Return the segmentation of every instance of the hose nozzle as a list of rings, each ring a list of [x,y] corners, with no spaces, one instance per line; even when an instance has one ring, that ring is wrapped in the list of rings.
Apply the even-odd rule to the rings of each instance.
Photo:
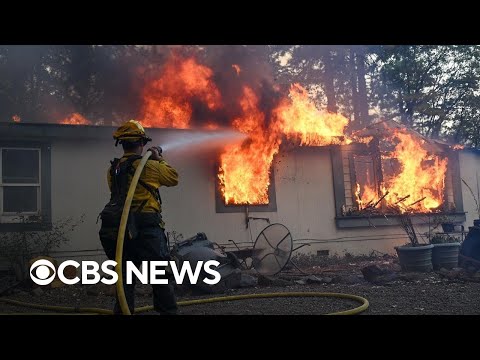
[[[159,146],[154,146],[150,148],[155,149],[158,151],[159,155],[162,155],[162,148]]]

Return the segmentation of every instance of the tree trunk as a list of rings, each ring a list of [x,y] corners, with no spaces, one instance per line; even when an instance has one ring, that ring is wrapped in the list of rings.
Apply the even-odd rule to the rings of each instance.
[[[411,102],[406,102],[406,114],[407,124],[409,127],[413,127],[414,104]]]
[[[334,85],[334,80],[332,54],[329,50],[322,58],[324,65],[324,81],[325,91],[327,99],[327,111],[334,113],[336,113],[338,109],[336,101]]]
[[[367,91],[365,77],[365,55],[363,51],[356,52],[357,78],[358,76],[358,97],[359,119],[359,124],[363,127],[369,123],[368,106]]]
[[[439,119],[433,124],[432,129],[431,137],[434,139],[439,139],[440,137],[440,133],[442,129],[443,122],[442,119]]]
[[[353,127],[356,129],[362,129],[361,122],[359,115],[358,102],[357,77],[357,72],[355,62],[355,53],[353,49],[350,49],[350,57],[349,61],[351,78],[350,76],[352,95],[353,119]]]

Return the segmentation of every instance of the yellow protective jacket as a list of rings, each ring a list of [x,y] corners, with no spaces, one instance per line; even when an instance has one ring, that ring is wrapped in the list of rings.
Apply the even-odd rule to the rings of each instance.
[[[178,183],[178,172],[163,159],[159,161],[155,160],[148,160],[140,176],[140,180],[146,183],[155,189],[157,189],[163,186],[176,186]],[[149,191],[139,184],[137,187],[132,200],[131,211],[133,212],[137,210],[145,200],[147,200],[141,211],[142,212],[162,212],[161,205],[153,195]],[[112,182],[109,167],[107,174],[107,180],[110,191],[111,191]],[[125,153],[120,160],[121,163],[126,160],[129,156],[136,155],[133,153]],[[134,169],[136,169],[141,160],[140,158],[132,163]],[[129,183],[130,183],[132,176],[129,176]]]

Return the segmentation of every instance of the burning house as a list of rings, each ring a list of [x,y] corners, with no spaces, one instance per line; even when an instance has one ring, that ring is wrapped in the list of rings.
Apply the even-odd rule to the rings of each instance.
[[[408,242],[393,209],[412,212],[414,221],[420,227],[442,215],[451,222],[470,226],[479,213],[472,192],[478,200],[480,153],[431,140],[392,121],[383,121],[356,132],[348,131],[348,118],[321,110],[311,101],[306,90],[297,83],[283,89],[265,82],[239,81],[237,90],[227,90],[216,81],[212,70],[193,59],[172,58],[144,88],[143,102],[138,118],[147,129],[155,145],[163,145],[174,139],[183,139],[232,129],[243,135],[240,141],[224,141],[209,147],[185,143],[182,149],[164,153],[165,158],[180,172],[180,185],[174,188],[161,189],[165,221],[171,242],[187,238],[201,231],[206,233],[209,239],[228,248],[232,240],[241,246],[250,246],[262,229],[270,223],[282,223],[289,228],[296,242],[310,244],[301,250],[312,253],[326,251],[333,253],[369,253],[373,250],[392,254],[395,246]],[[59,257],[103,257],[98,235],[97,216],[109,197],[105,174],[110,160],[121,155],[119,148],[114,148],[112,138],[114,127],[100,126],[78,113],[74,113],[55,124],[25,123],[21,120],[0,125],[0,231],[22,231],[26,226],[18,221],[19,215],[41,215],[41,221],[29,224],[30,229],[48,229],[53,221],[66,216],[87,218],[71,236],[71,241],[57,253]],[[231,79],[241,79],[245,72],[240,64],[230,64]]]

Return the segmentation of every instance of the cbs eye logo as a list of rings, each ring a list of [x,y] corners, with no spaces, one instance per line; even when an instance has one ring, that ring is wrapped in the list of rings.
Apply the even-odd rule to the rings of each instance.
[[[49,260],[41,259],[36,261],[31,265],[30,270],[30,276],[33,282],[39,285],[48,285],[55,279],[56,271],[54,266]]]

